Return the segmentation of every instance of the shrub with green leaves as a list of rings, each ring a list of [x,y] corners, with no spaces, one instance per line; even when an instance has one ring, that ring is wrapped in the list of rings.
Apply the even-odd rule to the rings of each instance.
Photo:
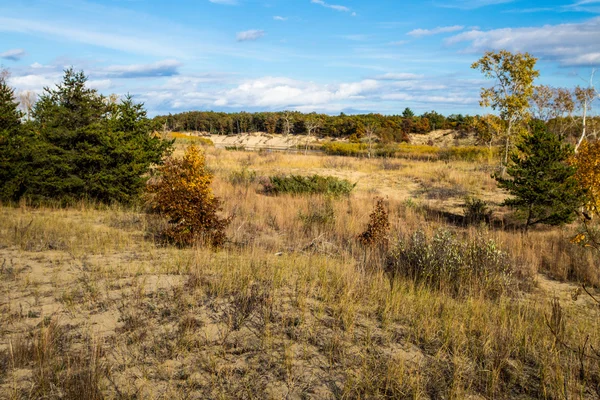
[[[256,171],[249,169],[245,167],[241,169],[233,171],[229,174],[229,182],[233,185],[239,185],[247,187],[253,183],[257,181],[257,175]]]
[[[321,194],[336,197],[345,196],[349,196],[350,192],[354,189],[356,185],[347,180],[329,176],[315,175],[309,176],[292,175],[286,176],[280,175],[272,176],[262,183],[265,193],[273,195],[288,194],[296,195],[313,194]]]
[[[485,222],[489,222],[491,218],[492,213],[488,206],[487,202],[479,198],[471,196],[465,197],[465,202],[463,206],[464,210],[464,214],[466,223],[471,224]]]
[[[431,288],[446,292],[455,297],[459,297],[483,295],[487,298],[497,298],[502,295],[515,293],[524,281],[520,280],[514,266],[506,253],[498,248],[494,241],[480,236],[475,238],[461,238],[447,230],[442,229],[435,232],[430,238],[422,231],[418,231],[411,235],[400,239],[395,247],[388,255],[386,265],[386,272],[392,282],[398,277],[408,278]]]

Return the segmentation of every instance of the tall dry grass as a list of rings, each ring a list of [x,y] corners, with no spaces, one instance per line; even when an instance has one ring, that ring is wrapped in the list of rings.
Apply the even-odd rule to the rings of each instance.
[[[389,189],[381,176],[436,185],[461,185],[495,199],[499,195],[486,187],[487,172],[469,163],[417,162],[403,159],[399,167],[388,168],[381,160],[361,160],[237,152],[209,149],[207,159],[216,176],[213,190],[224,201],[225,214],[235,216],[226,233],[231,240],[223,251],[214,252],[204,248],[180,249],[156,244],[146,232],[152,228],[139,210],[83,206],[75,208],[0,207],[0,310],[5,317],[0,322],[0,398],[14,398],[86,398],[372,398],[597,398],[600,363],[590,355],[590,344],[600,344],[600,313],[581,297],[574,301],[561,285],[549,293],[539,288],[487,297],[485,290],[466,290],[464,296],[452,296],[446,290],[409,277],[395,276],[392,285],[378,254],[367,254],[357,238],[365,229],[375,202],[372,186],[360,183],[350,198],[334,199],[321,196],[263,196],[258,179],[231,179],[232,171],[253,170],[259,176],[278,172],[358,174],[381,191]],[[427,201],[408,189],[396,196],[390,189],[386,200],[392,242],[420,230],[429,237],[441,227],[468,241],[481,237],[494,241],[518,273],[535,278],[540,271],[558,278],[598,282],[595,258],[567,244],[569,228],[524,232],[482,225],[466,226],[449,221],[447,214],[430,210],[436,204],[449,213],[454,207]],[[557,320],[553,297],[559,297],[562,319],[559,338],[552,334],[547,322]],[[585,347],[585,357],[562,345]]]

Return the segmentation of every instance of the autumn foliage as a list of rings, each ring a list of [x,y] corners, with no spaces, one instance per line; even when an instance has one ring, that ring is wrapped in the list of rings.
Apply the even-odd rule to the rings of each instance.
[[[162,166],[158,167],[158,177],[150,182],[147,189],[149,202],[151,209],[167,219],[168,225],[163,233],[167,239],[181,246],[188,246],[199,242],[209,244],[215,247],[222,247],[226,240],[224,231],[231,219],[218,217],[218,213],[221,209],[221,201],[214,196],[210,187],[213,177],[211,173],[206,169],[204,153],[198,148],[190,145],[182,158],[169,157]]]
[[[593,142],[583,141],[577,154],[572,161],[576,168],[576,177],[582,189],[586,195],[585,212],[583,213],[582,224],[580,231],[572,240],[572,242],[586,247],[592,247],[600,251],[600,229],[598,229],[597,221],[594,225],[593,217],[600,217],[600,142],[597,141]]]
[[[582,188],[586,192],[587,198],[586,207],[589,213],[598,215],[600,210],[600,142],[592,142],[584,141],[580,147],[575,159],[575,165],[577,169],[576,173],[576,177]]]
[[[359,242],[365,246],[373,246],[378,245],[385,246],[388,242],[388,236],[390,225],[388,213],[385,208],[383,199],[379,198],[373,211],[370,215],[370,219],[366,229],[358,238]]]

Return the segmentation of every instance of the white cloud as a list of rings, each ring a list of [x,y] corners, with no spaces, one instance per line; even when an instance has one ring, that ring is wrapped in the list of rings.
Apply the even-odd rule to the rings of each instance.
[[[322,0],[311,0],[311,3],[320,5],[324,7],[343,12],[348,12],[352,11],[348,7],[341,5],[329,4]],[[356,16],[356,12],[355,14],[353,11],[352,16]]]
[[[103,79],[99,80],[88,80],[86,84],[87,84],[88,87],[101,91],[101,90],[105,90],[110,88],[113,87],[113,82],[109,79]]]
[[[277,21],[286,21],[289,19],[286,17],[278,16],[274,16],[273,19]]]
[[[407,33],[407,35],[417,37],[427,36],[434,35],[442,33],[446,33],[459,31],[464,29],[464,26],[458,25],[452,26],[438,27],[431,29],[415,29]]]
[[[11,49],[0,53],[0,58],[13,61],[17,61],[24,57],[27,53],[22,49]]]
[[[269,108],[293,108],[299,106],[318,106],[329,102],[361,98],[367,93],[377,89],[380,83],[375,80],[365,80],[357,82],[345,83],[334,85],[320,85],[313,82],[300,81],[287,78],[273,77],[266,77],[247,81],[234,88],[218,94],[214,102],[214,106],[243,107],[251,106]]]
[[[581,23],[571,23],[555,25],[546,25],[539,27],[507,28],[486,31],[476,30],[467,31],[446,39],[446,44],[470,43],[464,52],[480,53],[489,50],[505,49],[511,51],[529,52],[535,56],[550,60],[556,61],[565,66],[585,66],[600,64],[600,20],[600,16]]]
[[[240,42],[245,41],[254,41],[265,36],[265,31],[263,30],[246,30],[248,31],[238,32],[236,35],[236,40]]]
[[[412,80],[421,79],[425,76],[419,74],[407,73],[385,73],[387,74],[380,75],[376,77],[375,78],[375,79],[382,80]]]
[[[13,87],[17,88],[19,91],[28,90],[37,92],[41,92],[44,87],[51,87],[55,85],[55,83],[59,81],[61,75],[54,73],[50,74],[29,74],[21,76],[11,76],[9,80],[9,84]]]

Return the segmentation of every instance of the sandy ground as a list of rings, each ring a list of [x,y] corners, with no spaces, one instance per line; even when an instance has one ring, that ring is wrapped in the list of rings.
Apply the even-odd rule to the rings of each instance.
[[[330,138],[320,139],[313,136],[309,137],[305,135],[291,135],[287,136],[278,134],[273,135],[262,132],[257,132],[238,135],[211,135],[207,133],[188,133],[191,135],[201,135],[212,140],[216,147],[241,146],[248,150],[257,150],[262,148],[277,149],[291,149],[308,144],[317,142],[330,141]],[[458,132],[453,130],[436,130],[426,134],[413,134],[409,135],[411,144],[420,145],[432,145],[442,147],[446,147],[458,145],[473,145],[475,141],[473,137],[468,135],[462,135]],[[343,142],[348,141],[345,139],[335,139]]]
[[[237,135],[212,135],[206,136],[212,140],[216,147],[239,146],[243,146],[249,150],[254,150],[262,148],[279,149],[291,149],[311,143],[315,142],[317,139],[314,137],[308,137],[305,135],[291,135],[287,136],[281,135],[274,135],[258,132],[257,133]]]

